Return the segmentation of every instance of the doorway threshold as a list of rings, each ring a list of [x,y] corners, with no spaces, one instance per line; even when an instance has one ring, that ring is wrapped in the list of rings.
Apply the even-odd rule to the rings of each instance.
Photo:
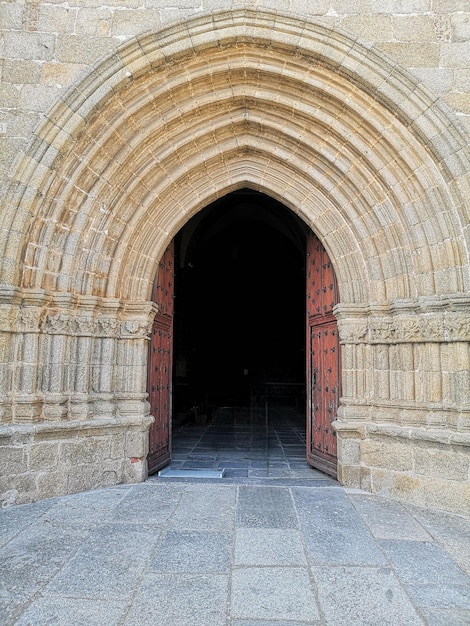
[[[166,468],[158,472],[158,477],[171,478],[188,478],[195,479],[193,478],[208,479],[220,479],[224,477],[225,473],[225,469],[211,470],[185,469],[176,469]]]

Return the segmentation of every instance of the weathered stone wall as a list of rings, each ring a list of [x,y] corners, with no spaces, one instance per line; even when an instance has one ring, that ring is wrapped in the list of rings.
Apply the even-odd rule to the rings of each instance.
[[[146,397],[147,333],[155,311],[149,300],[159,258],[170,240],[191,216],[222,194],[246,185],[270,194],[288,206],[316,231],[333,260],[342,295],[338,311],[343,363],[343,399],[337,422],[340,479],[346,484],[432,506],[468,512],[470,421],[469,177],[468,134],[470,115],[470,19],[466,2],[438,0],[275,2],[274,11],[262,11],[258,2],[179,2],[180,8],[165,9],[157,0],[100,3],[87,0],[66,3],[2,3],[3,51],[1,104],[2,180],[0,311],[0,461],[2,468],[0,491],[5,502],[22,502],[118,482],[144,479],[149,419]]]

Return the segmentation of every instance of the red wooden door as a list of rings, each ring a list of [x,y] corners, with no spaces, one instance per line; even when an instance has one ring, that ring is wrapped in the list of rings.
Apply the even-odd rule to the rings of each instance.
[[[161,260],[156,283],[154,288],[153,299],[158,304],[158,311],[153,322],[150,346],[148,377],[148,386],[149,400],[151,407],[150,411],[154,419],[150,432],[148,463],[149,474],[155,473],[171,461],[171,402],[172,380],[173,334],[174,258],[174,245],[172,241]]]
[[[337,451],[336,434],[330,424],[336,417],[341,390],[340,351],[337,323],[333,313],[333,306],[339,302],[339,292],[333,266],[324,247],[314,234],[310,233],[307,242],[307,413],[307,460],[310,465],[336,478],[337,470]]]

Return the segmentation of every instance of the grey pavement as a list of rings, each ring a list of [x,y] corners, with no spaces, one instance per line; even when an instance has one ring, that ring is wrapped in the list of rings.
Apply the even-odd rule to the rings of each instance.
[[[202,469],[201,460],[214,469],[221,461],[234,462],[233,473],[219,479],[152,477],[144,484],[118,486],[0,510],[0,623],[4,625],[36,625],[85,626],[102,625],[220,626],[407,625],[451,626],[470,625],[470,519],[427,510],[341,487],[337,482],[312,469],[296,455],[296,425],[287,430],[283,420],[271,431],[262,445],[251,427],[249,436],[234,437],[229,445],[210,431],[217,426],[184,426],[184,442],[175,435],[176,468]],[[193,455],[197,456],[197,468],[190,467]]]

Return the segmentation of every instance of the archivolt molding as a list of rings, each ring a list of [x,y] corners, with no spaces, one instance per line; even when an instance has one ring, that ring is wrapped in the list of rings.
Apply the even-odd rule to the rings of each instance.
[[[465,212],[463,194],[469,169],[464,138],[442,105],[395,64],[346,35],[285,15],[244,10],[205,15],[128,43],[98,65],[56,105],[20,164],[10,200],[20,206],[5,255],[4,277],[25,287],[142,301],[149,298],[158,260],[170,239],[193,214],[226,192],[246,186],[268,193],[298,213],[317,232],[334,261],[343,302],[369,302],[469,290],[468,253],[464,238]],[[17,232],[22,232],[27,246],[17,246]]]

